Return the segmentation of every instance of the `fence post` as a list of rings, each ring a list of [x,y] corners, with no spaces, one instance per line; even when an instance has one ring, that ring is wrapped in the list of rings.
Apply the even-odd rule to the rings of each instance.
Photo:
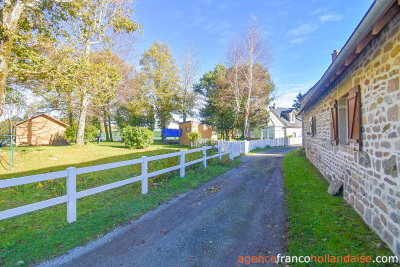
[[[180,157],[180,178],[183,178],[185,175],[185,151],[183,150],[181,150]]]
[[[231,141],[229,144],[229,149],[230,149],[229,153],[229,157],[232,161],[234,159],[233,152],[233,144]]]
[[[70,167],[68,168],[67,169],[67,176],[66,180],[67,194],[68,201],[67,202],[67,219],[68,223],[76,222],[77,218],[76,195],[76,168],[74,167]]]
[[[148,161],[147,156],[143,156],[142,159],[143,160],[141,165],[142,181],[142,194],[147,194],[148,192]]]
[[[223,159],[222,158],[222,154],[221,156],[222,152],[222,146],[220,141],[218,144],[218,145],[219,160]]]
[[[206,169],[207,165],[207,155],[206,150],[207,152],[207,147],[205,146],[203,146],[203,165]]]
[[[247,155],[249,151],[249,141],[245,140],[244,143],[244,147],[245,147],[244,151],[245,155]]]

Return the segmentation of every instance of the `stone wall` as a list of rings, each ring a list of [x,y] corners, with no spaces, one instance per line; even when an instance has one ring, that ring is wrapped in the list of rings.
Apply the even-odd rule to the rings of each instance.
[[[327,180],[340,179],[344,184],[343,197],[362,217],[367,224],[387,243],[394,253],[400,256],[400,177],[399,173],[400,165],[400,101],[399,78],[400,58],[400,12],[395,17],[360,54],[329,88],[314,104],[306,109],[303,116],[305,145],[308,159],[321,171]],[[356,85],[360,85],[361,90],[362,120],[362,140],[361,151],[354,151],[346,146],[331,146],[331,136],[330,101],[338,99]],[[312,116],[316,116],[316,136],[312,137],[310,133],[309,122]]]

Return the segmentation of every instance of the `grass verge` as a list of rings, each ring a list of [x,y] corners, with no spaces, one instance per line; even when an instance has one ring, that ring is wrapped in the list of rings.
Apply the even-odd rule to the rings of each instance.
[[[322,256],[326,254],[337,256],[344,256],[348,255],[357,256],[371,256],[373,260],[377,256],[386,256],[393,255],[374,232],[366,225],[358,214],[340,197],[332,197],[327,193],[328,183],[321,175],[317,169],[305,158],[295,153],[297,152],[290,152],[285,157],[283,162],[284,176],[284,184],[286,192],[286,197],[288,209],[288,238],[287,255],[296,256],[308,256],[313,255]],[[358,266],[354,262],[351,266]],[[380,248],[378,244],[383,244]]]
[[[97,194],[78,200],[78,220],[70,225],[66,221],[66,208],[64,204],[0,221],[0,234],[1,238],[0,249],[0,266],[10,266],[32,264],[58,256],[77,246],[83,245],[92,240],[102,236],[117,226],[128,223],[136,219],[147,211],[155,208],[178,195],[198,186],[219,176],[240,163],[237,159],[232,161],[225,157],[221,161],[214,159],[208,161],[208,167],[204,168],[201,164],[192,165],[187,171],[185,178],[179,178],[179,170],[157,177],[149,182],[149,191],[148,195],[142,195],[139,182]]]

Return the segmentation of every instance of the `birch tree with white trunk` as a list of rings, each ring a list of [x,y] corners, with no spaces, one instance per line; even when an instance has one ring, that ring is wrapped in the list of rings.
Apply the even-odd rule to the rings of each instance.
[[[179,105],[178,112],[181,116],[184,122],[186,123],[188,116],[194,116],[194,110],[196,102],[196,94],[193,89],[195,82],[197,82],[197,76],[199,71],[200,65],[196,55],[196,49],[192,46],[187,46],[183,51],[178,64],[179,66],[181,79],[180,80],[180,91],[178,96],[179,100]]]
[[[243,107],[244,133],[246,138],[250,139],[250,135],[251,127],[250,127],[253,104],[256,97],[263,97],[267,100],[269,98],[270,90],[274,87],[254,87],[258,84],[257,77],[262,77],[262,75],[256,75],[256,70],[260,68],[268,71],[268,66],[271,60],[271,49],[267,40],[262,35],[263,33],[261,28],[257,22],[257,18],[253,16],[246,28],[239,34],[237,44],[238,48],[234,49],[234,52],[237,53],[235,60],[239,62],[238,72],[244,81],[244,85],[236,94],[243,97]],[[265,88],[266,92],[259,92],[260,88]],[[266,83],[271,81],[265,80]]]

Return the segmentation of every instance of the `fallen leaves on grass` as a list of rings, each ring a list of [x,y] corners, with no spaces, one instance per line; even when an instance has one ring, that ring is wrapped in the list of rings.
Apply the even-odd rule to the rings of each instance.
[[[171,230],[168,229],[166,230],[160,230],[161,234],[165,235],[167,233]]]

